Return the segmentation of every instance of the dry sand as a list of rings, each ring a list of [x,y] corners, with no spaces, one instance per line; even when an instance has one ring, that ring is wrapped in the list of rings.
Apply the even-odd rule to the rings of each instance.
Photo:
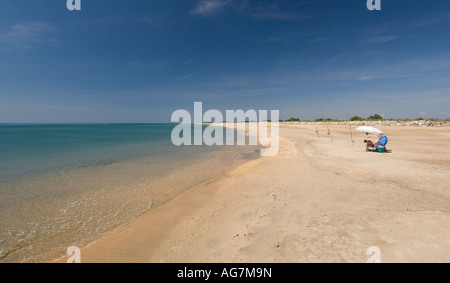
[[[353,132],[355,143],[352,148],[349,128],[345,126],[331,126],[333,146],[325,126],[319,126],[320,139],[317,138],[315,126],[283,125],[280,129],[280,154],[276,157],[266,157],[248,162],[234,169],[221,179],[196,187],[164,205],[149,212],[123,228],[105,236],[89,247],[82,250],[81,262],[259,262],[366,262],[370,256],[366,254],[368,247],[375,246],[381,248],[381,262],[450,262],[450,153],[448,146],[450,135],[450,128],[429,128],[381,127],[390,139],[388,146],[392,153],[365,153],[364,134]]]

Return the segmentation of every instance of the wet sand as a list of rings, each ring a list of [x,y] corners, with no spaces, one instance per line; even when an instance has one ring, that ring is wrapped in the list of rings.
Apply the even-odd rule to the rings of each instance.
[[[311,125],[282,125],[280,129],[280,154],[275,157],[264,157],[247,162],[235,168],[223,178],[195,187],[169,202],[145,214],[126,226],[101,238],[95,243],[81,251],[81,262],[259,262],[368,262],[367,248],[374,246],[381,248],[381,262],[450,262],[450,160],[450,152],[447,147],[450,137],[450,128],[380,127],[390,139],[388,146],[392,153],[377,153],[365,152],[364,134],[353,132],[355,142],[352,146],[349,126],[330,126],[333,141],[327,134],[326,126],[319,126],[319,139],[316,133],[316,127]]]

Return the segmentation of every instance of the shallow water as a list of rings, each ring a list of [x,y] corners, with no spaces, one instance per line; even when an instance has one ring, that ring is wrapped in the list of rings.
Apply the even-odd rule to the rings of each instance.
[[[103,234],[118,228],[130,222],[143,213],[166,202],[196,185],[222,176],[230,168],[247,158],[254,158],[258,155],[255,147],[208,147],[204,146],[190,147],[174,147],[169,139],[173,124],[151,124],[149,125],[107,125],[31,126],[0,126],[0,216],[2,220],[0,231],[0,262],[23,261],[58,249],[62,249],[75,245],[82,246],[94,240]]]

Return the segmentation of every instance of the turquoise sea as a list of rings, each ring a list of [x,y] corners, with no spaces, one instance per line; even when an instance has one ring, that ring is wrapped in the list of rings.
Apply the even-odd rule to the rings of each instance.
[[[7,262],[51,260],[63,255],[69,246],[85,246],[103,234],[119,228],[130,222],[143,213],[166,202],[194,186],[222,176],[231,168],[246,159],[258,157],[257,148],[248,146],[226,146],[222,147],[192,146],[174,146],[170,139],[174,124],[108,124],[106,125],[0,125],[0,216],[2,223],[0,230],[0,262]]]

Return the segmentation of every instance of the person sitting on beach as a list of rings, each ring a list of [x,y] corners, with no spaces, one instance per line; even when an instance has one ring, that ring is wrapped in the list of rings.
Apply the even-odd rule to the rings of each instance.
[[[386,146],[388,140],[387,136],[383,135],[379,135],[379,138],[376,143],[373,143],[373,142],[369,140],[365,140],[364,142],[366,143],[366,151],[368,151],[372,148],[375,148],[375,150],[379,147],[383,147],[385,151],[387,151]]]
[[[373,147],[377,148],[382,147],[384,148],[384,151],[386,151],[386,144],[388,143],[388,139],[386,135],[382,134],[384,135],[379,135],[379,137],[378,141],[374,144],[373,143]]]
[[[373,142],[369,140],[365,140],[364,142],[366,143],[366,152],[370,150],[370,148],[373,148],[374,147],[374,143]]]

